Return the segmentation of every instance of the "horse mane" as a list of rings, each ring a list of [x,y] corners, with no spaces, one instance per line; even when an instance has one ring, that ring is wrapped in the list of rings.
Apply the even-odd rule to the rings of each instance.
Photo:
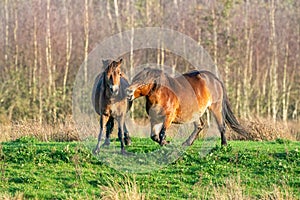
[[[191,76],[196,76],[200,74],[201,76],[201,74],[205,74],[211,76],[215,79],[216,79],[220,82],[222,83],[223,82],[219,80],[218,76],[210,71],[206,70],[194,70],[187,72],[182,75],[193,77]]]
[[[155,81],[153,80],[158,81],[161,79],[162,75],[166,76],[162,70],[154,68],[148,67],[146,68],[145,68],[141,71],[135,76],[133,81],[144,82]]]

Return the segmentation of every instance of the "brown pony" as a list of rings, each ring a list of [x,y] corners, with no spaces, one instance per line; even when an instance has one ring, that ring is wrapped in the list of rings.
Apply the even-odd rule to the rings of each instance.
[[[100,131],[98,137],[98,142],[94,151],[95,154],[100,151],[100,144],[103,131],[103,127],[106,126],[106,137],[105,141],[103,145],[109,145],[110,141],[109,137],[113,129],[114,123],[114,119],[116,119],[118,123],[118,137],[120,141],[121,145],[121,152],[125,154],[124,143],[128,146],[131,142],[125,123],[125,116],[130,107],[132,102],[129,102],[126,96],[126,89],[129,85],[128,81],[124,76],[121,71],[121,67],[122,59],[118,60],[120,61],[103,60],[103,64],[105,68],[104,72],[100,74],[96,77],[93,89],[92,98],[93,105],[95,110],[100,116]],[[124,132],[124,138],[122,137]]]
[[[134,77],[132,83],[127,89],[127,95],[130,100],[143,96],[146,96],[146,108],[147,112],[150,117],[151,127],[151,139],[162,145],[167,144],[165,137],[165,131],[170,127],[171,123],[181,123],[193,122],[195,129],[188,139],[182,144],[188,146],[192,144],[199,133],[204,127],[203,121],[201,118],[207,108],[212,112],[218,125],[218,128],[221,134],[221,144],[226,145],[227,143],[225,135],[225,123],[231,127],[235,131],[246,137],[247,133],[239,123],[235,117],[230,107],[228,98],[224,87],[222,83],[215,75],[208,71],[192,71],[173,78],[168,75],[161,70],[150,68],[145,68]]]

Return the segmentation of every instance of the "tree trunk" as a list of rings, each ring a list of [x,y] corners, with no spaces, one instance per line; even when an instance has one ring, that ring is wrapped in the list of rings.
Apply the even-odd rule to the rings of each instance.
[[[34,56],[33,71],[33,76],[32,80],[33,84],[33,89],[32,91],[33,99],[34,103],[36,100],[37,86],[36,75],[38,59],[38,51],[37,34],[37,18],[35,14],[34,16],[34,22],[33,39]]]
[[[230,61],[229,63],[230,57],[230,53],[229,55],[230,49],[230,41],[229,37],[230,33],[230,25],[227,19],[227,24],[226,31],[227,35],[226,46],[227,50],[225,63],[224,62],[225,71],[224,69],[225,75],[225,81],[224,79],[225,85],[225,87],[228,91],[229,89],[229,67]]]
[[[286,84],[287,80],[287,72],[288,58],[289,50],[289,46],[288,42],[286,42],[285,53],[285,57],[283,73],[282,91],[283,92],[282,101],[282,118],[285,123],[287,122],[287,115],[288,109],[287,98],[287,88]]]
[[[268,76],[269,76],[267,72],[265,72],[263,76],[262,85],[262,91],[261,93],[263,98],[267,100],[265,101],[263,101],[263,105],[267,105],[265,106],[266,108],[266,112],[264,109],[264,113],[267,113],[268,117],[270,117],[269,112],[269,107],[270,109],[269,102],[269,93],[271,92],[267,92],[268,82]]]
[[[84,27],[85,42],[84,49],[84,83],[87,83],[88,76],[87,75],[88,54],[89,40],[89,11],[88,6],[89,0],[85,0],[85,10]]]
[[[264,79],[264,74],[268,74],[266,73],[261,73],[261,71],[257,69],[261,69],[259,59],[260,59],[258,49],[255,50],[255,54],[256,64],[255,62],[256,68],[256,75],[255,84],[254,82],[256,88],[257,88],[255,103],[256,109],[256,115],[259,116],[262,114],[261,102],[262,92],[264,86],[261,87],[261,83],[263,85],[265,84]]]
[[[122,30],[121,24],[119,16],[119,15],[118,0],[114,0],[114,4],[115,10],[117,28],[118,32],[121,32]]]
[[[248,16],[248,12],[249,0],[246,0],[245,7],[244,16],[245,16],[244,20],[245,28],[244,26],[245,31],[244,36],[244,40],[246,43],[245,59],[244,64],[245,62],[243,77],[243,89],[244,93],[243,98],[244,96],[244,101],[242,105],[242,115],[245,119],[247,115],[249,107],[249,93],[250,87],[249,80],[249,76],[250,60],[250,40],[249,33]]]
[[[42,89],[43,91],[42,84],[42,80],[41,82],[42,76],[42,67],[40,66],[44,66],[42,64],[41,56],[40,55],[39,62],[39,74],[38,78],[39,76],[39,82],[38,80],[39,86],[39,123],[42,124],[43,122],[43,104]]]
[[[18,39],[17,35],[18,29],[18,12],[17,3],[18,2],[14,1],[14,15],[15,23],[14,30],[14,34],[15,50],[15,60],[14,62],[16,72],[18,69],[18,56],[19,52]]]
[[[278,92],[278,76],[277,72],[278,64],[278,55],[276,41],[276,36],[275,17],[275,11],[276,7],[275,4],[275,0],[271,0],[270,4],[270,13],[269,11],[271,27],[270,34],[271,32],[270,38],[272,49],[271,67],[270,71],[271,71],[272,82],[271,83],[271,98],[272,116],[273,122],[276,122],[277,110],[278,110],[277,106]]]
[[[65,0],[64,3],[64,7],[66,15],[65,14],[66,32],[66,60],[64,76],[63,83],[63,100],[65,100],[66,96],[66,87],[69,70],[70,58],[71,58],[72,40],[72,35],[70,31],[69,15],[69,11],[67,7],[66,6],[67,0]]]
[[[219,64],[217,62],[218,51],[217,46],[218,42],[217,31],[217,20],[215,12],[215,8],[213,5],[212,10],[212,20],[213,36],[213,57],[214,63],[215,65]]]
[[[47,22],[46,39],[46,64],[48,72],[48,91],[49,97],[52,93],[53,75],[52,72],[52,55],[51,38],[50,20],[50,6],[51,0],[47,0],[47,15],[46,13],[47,18]]]
[[[165,55],[164,44],[165,43],[161,42],[161,63],[160,64],[162,65],[162,69],[164,69]]]
[[[5,49],[4,56],[6,68],[8,67],[8,62],[9,46],[9,17],[8,4],[8,0],[5,0],[5,4],[4,8],[5,12]]]
[[[55,100],[57,94],[56,93],[56,89],[55,80],[54,76],[56,72],[56,66],[57,65],[53,64],[52,57],[52,42],[50,18],[50,10],[51,0],[47,0],[47,27],[46,44],[47,42],[46,51],[46,63],[49,76],[48,94],[48,98],[52,96]],[[49,102],[49,108],[53,121],[56,122],[57,118],[57,111],[56,104],[52,102]],[[52,114],[51,112],[52,110]]]
[[[108,19],[109,19],[110,23],[113,24],[112,19],[111,10],[110,5],[110,1],[107,1],[106,7]],[[114,32],[114,26],[112,24],[111,28],[112,32]]]
[[[241,80],[239,78],[240,73],[241,75],[241,71],[240,67],[237,67],[236,77],[236,81],[235,86],[236,84],[236,103],[235,112],[240,116],[241,113],[240,112],[241,96]]]
[[[133,54],[133,50],[134,46],[133,48],[134,38],[134,17],[132,13],[131,15],[131,30],[130,47],[130,79],[132,79],[134,74],[132,73],[134,73],[134,69],[133,64],[134,66]],[[134,115],[134,110],[135,104],[133,103],[131,107],[131,117],[133,120],[135,116]]]

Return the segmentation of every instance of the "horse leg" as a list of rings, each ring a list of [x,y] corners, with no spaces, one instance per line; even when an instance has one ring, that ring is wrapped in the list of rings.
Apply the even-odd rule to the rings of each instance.
[[[210,106],[210,110],[211,110],[217,123],[219,131],[221,135],[221,145],[227,145],[227,143],[225,135],[226,128],[225,121],[223,118],[222,109],[222,104],[220,103],[215,103]]]
[[[94,155],[95,154],[99,153],[100,149],[100,144],[102,136],[104,124],[105,126],[109,118],[108,116],[101,115],[100,118],[100,129],[98,137],[98,141],[96,146],[94,150],[93,151]]]
[[[126,117],[122,116],[117,119],[118,123],[118,136],[121,146],[121,153],[123,154],[127,153],[125,152],[124,141],[123,136],[124,128],[124,124],[125,118]]]
[[[163,124],[162,122],[160,123],[155,123],[151,121],[151,139],[156,142],[159,143],[160,143],[159,134],[162,128]]]
[[[202,118],[199,118],[199,120],[197,123],[196,121],[192,124],[194,124],[194,130],[187,140],[181,145],[185,146],[189,146],[192,145],[196,138],[203,129],[205,126],[205,124]]]
[[[168,143],[165,141],[166,135],[165,136],[166,128],[164,124],[163,124],[159,134],[159,142],[162,147],[164,145]]]
[[[124,141],[126,146],[127,144],[127,146],[131,145],[131,138],[130,138],[128,130],[125,123],[124,124]]]
[[[166,121],[158,123],[155,121],[151,121],[151,139],[156,142],[160,144],[162,146],[170,143],[165,140],[166,136],[165,133],[167,128],[170,126],[171,122],[171,120],[164,120]],[[166,118],[168,119],[168,117]]]
[[[109,119],[106,125],[106,137],[105,141],[102,146],[109,146],[110,144],[110,136],[113,130],[114,124],[114,119],[113,117],[109,117]]]
[[[159,138],[160,140],[159,142],[161,146],[165,145],[171,143],[165,140],[166,139],[166,135],[165,135],[167,128],[169,128],[172,122],[172,117],[175,117],[171,114],[167,114],[169,115],[166,115],[166,118],[162,126],[161,130],[159,134]]]

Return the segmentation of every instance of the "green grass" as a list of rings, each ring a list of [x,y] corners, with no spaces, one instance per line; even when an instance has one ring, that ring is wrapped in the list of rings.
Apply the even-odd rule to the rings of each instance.
[[[116,185],[125,191],[126,181],[136,184],[140,193],[145,195],[146,199],[191,199],[210,198],[215,190],[228,186],[228,181],[235,182],[237,186],[242,188],[244,195],[251,198],[260,198],[273,192],[275,187],[284,190],[288,187],[289,193],[295,199],[300,196],[300,148],[300,142],[277,140],[273,142],[231,141],[227,147],[216,146],[204,157],[200,157],[201,141],[196,141],[194,145],[188,148],[179,159],[159,169],[145,173],[129,173],[111,168],[91,154],[89,149],[80,142],[41,142],[29,137],[24,137],[15,141],[0,143],[0,194],[5,194],[12,196],[22,193],[24,198],[51,199],[97,199],[103,197],[107,189]],[[160,147],[150,140],[133,138],[133,145],[127,149],[131,152],[138,152],[159,151]]]

